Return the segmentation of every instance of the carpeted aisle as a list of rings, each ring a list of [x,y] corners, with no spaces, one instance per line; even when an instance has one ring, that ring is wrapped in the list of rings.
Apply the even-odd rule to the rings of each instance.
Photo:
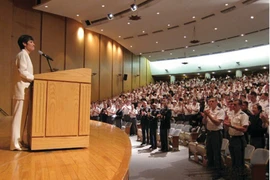
[[[157,151],[159,148],[153,151],[149,150],[150,145],[144,146],[145,147],[140,146],[141,142],[136,141],[137,137],[132,135],[130,138],[132,145],[132,154],[130,166],[130,180],[208,180],[212,179],[212,173],[202,166],[192,161],[188,160],[188,151],[187,147],[179,146],[180,151],[172,151],[165,153]]]

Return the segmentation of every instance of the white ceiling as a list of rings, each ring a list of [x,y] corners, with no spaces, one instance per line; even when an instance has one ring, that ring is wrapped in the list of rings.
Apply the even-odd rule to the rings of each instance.
[[[163,60],[186,57],[190,57],[229,51],[269,44],[269,0],[135,0],[61,0],[50,0],[34,7],[35,9],[50,13],[72,18],[82,23],[85,28],[109,37],[113,39],[135,54],[144,56],[151,61]],[[129,10],[130,6],[134,2],[139,6],[138,10],[134,12]],[[129,20],[129,15],[138,15],[142,19],[135,21]],[[108,13],[119,14],[111,21],[106,18]],[[235,6],[234,10],[224,13],[220,11]],[[196,44],[189,43],[195,39],[201,41]],[[87,27],[85,22],[87,20],[93,23]],[[184,24],[195,20],[196,22],[185,25]],[[210,14],[214,16],[203,19]],[[124,14],[120,12],[127,10]],[[254,15],[254,19],[250,18]],[[194,34],[194,26],[196,30]]]

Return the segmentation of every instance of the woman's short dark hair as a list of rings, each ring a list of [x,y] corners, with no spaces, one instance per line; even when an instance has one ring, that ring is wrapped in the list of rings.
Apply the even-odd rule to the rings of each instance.
[[[21,35],[18,39],[18,44],[21,50],[25,48],[26,47],[22,44],[25,43],[27,44],[28,41],[33,40],[34,40],[32,36],[28,35]]]

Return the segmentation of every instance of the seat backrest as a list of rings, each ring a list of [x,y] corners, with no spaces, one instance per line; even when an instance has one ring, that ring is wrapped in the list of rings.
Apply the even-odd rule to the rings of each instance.
[[[263,165],[267,164],[267,163],[269,159],[269,150],[261,148],[258,148],[257,150],[256,148],[251,158],[251,164],[265,164]]]
[[[172,136],[175,130],[175,128],[170,128],[169,132],[169,136]]]
[[[171,125],[171,128],[176,128],[177,125],[175,123],[171,123],[170,127]]]
[[[182,129],[184,125],[182,124],[177,124],[175,128],[178,129]]]
[[[251,160],[251,158],[254,152],[255,148],[255,147],[249,144],[248,143],[245,149],[245,160]]]
[[[185,125],[184,130],[184,132],[190,132],[190,130],[192,126],[190,125]]]
[[[221,151],[225,151],[228,146],[229,142],[229,140],[225,138],[223,138],[222,142]]]
[[[175,129],[175,131],[174,131],[172,136],[179,136],[181,131],[180,129]]]

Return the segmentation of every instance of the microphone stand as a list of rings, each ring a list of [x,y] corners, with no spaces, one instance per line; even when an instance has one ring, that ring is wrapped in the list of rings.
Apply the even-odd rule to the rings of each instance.
[[[51,72],[54,72],[51,66],[50,61],[48,57],[46,57],[46,59],[47,61]]]

